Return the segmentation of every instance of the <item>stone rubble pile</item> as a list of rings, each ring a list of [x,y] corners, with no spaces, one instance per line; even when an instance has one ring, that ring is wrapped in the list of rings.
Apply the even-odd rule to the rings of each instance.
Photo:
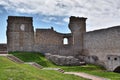
[[[57,55],[53,55],[49,53],[46,53],[45,55],[47,59],[51,61],[57,65],[62,65],[69,66],[82,65],[83,63],[78,59],[72,56],[63,56]]]

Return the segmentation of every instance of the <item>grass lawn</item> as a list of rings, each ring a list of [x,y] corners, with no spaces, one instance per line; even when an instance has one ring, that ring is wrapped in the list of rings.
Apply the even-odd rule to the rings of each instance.
[[[58,67],[63,69],[68,72],[72,72],[70,71],[77,72],[83,72],[91,74],[98,76],[99,76],[111,79],[112,80],[120,80],[120,73],[108,72],[102,67],[94,65],[88,64],[90,65],[78,66],[58,66],[47,60],[44,56],[39,53],[35,53],[21,52],[23,53],[19,52],[14,52],[10,53],[17,57],[26,62],[31,62],[32,61],[36,62],[44,67]]]
[[[17,57],[24,61],[25,62],[36,62],[44,67],[56,67],[56,65],[46,59],[45,56],[40,53],[37,53],[33,52],[35,53],[29,52],[10,52],[10,54],[12,54]]]
[[[56,71],[50,70],[42,70],[35,68],[32,66],[25,64],[21,64],[15,63],[9,60],[8,58],[4,57],[0,57],[0,80],[87,80],[87,79],[82,78],[72,75],[63,74]]]
[[[110,72],[108,72],[102,67],[94,65],[89,65],[91,64],[83,66],[78,66],[64,67],[60,67],[63,69],[68,72],[70,71],[71,73],[71,71],[76,72],[83,72],[94,75],[102,77],[108,78],[112,80],[120,80],[120,73]]]

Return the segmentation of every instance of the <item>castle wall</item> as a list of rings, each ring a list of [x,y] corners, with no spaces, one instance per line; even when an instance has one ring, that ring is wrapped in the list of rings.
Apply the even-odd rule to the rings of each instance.
[[[84,34],[84,54],[89,55],[93,56],[91,55],[93,55],[98,57],[99,59],[99,61],[101,61],[105,62],[107,54],[108,55],[120,55],[120,26],[115,26],[117,27],[114,27],[106,29],[99,30],[88,32]]]
[[[72,33],[65,34],[59,33],[53,30],[53,28],[49,29],[36,29],[36,32],[34,32],[33,27],[32,21],[32,17],[25,17],[13,16],[9,16],[7,22],[8,22],[7,29],[7,37],[8,51],[34,51],[38,52],[47,53],[63,55],[69,56],[67,55],[75,56],[80,55],[78,54],[82,53],[83,47],[83,33],[87,32],[86,31],[86,18],[81,17],[70,17],[70,20],[69,27]],[[68,39],[68,43],[67,45],[63,44],[64,37]]]
[[[56,32],[53,28],[49,29],[36,29],[36,32],[34,32],[32,21],[32,17],[23,17],[13,16],[9,16],[7,22],[8,22],[7,27],[7,50],[10,51],[32,51],[44,53],[48,53],[57,55],[66,56],[73,56],[81,59],[87,61],[85,62],[103,64],[104,66],[106,65],[105,61],[106,62],[111,64],[108,65],[114,66],[111,63],[114,60],[112,59],[116,60],[117,56],[120,56],[120,26],[116,26],[111,28],[98,30],[89,32],[86,32],[86,18],[80,17],[82,18],[78,17],[71,16],[70,19],[69,27],[72,33],[64,34]],[[64,37],[68,39],[68,43],[67,45],[63,44]],[[4,50],[4,46],[2,45],[0,45],[0,50]],[[112,55],[111,58],[111,62],[110,60],[107,56]],[[116,61],[115,67],[116,67],[119,62]],[[106,66],[106,68],[110,68],[109,66]],[[111,68],[113,69],[114,69],[114,67]]]
[[[63,39],[62,35],[58,33],[51,29],[38,29],[36,30],[35,41],[35,46],[34,50],[37,51],[44,53],[58,53],[58,51],[59,47],[63,45],[62,43],[64,43],[62,41]]]
[[[32,22],[32,17],[23,17],[9,16],[7,22],[8,22],[7,29],[7,45],[8,51],[33,51],[34,41],[34,34]]]
[[[55,31],[52,29],[37,29],[36,31],[35,40],[34,51],[39,52],[45,53],[49,53],[57,55],[73,55],[73,51],[72,53],[71,49],[72,51],[71,47],[72,41],[71,43],[72,39],[71,34],[65,34],[59,33]],[[63,44],[63,42],[64,38],[68,38],[68,44],[67,45]]]
[[[0,54],[6,54],[7,52],[7,44],[0,44]]]
[[[62,45],[63,42],[62,41],[63,38],[61,34],[58,33],[51,29],[37,29],[36,32],[36,44],[47,45],[45,44],[49,45],[47,44],[52,45]]]

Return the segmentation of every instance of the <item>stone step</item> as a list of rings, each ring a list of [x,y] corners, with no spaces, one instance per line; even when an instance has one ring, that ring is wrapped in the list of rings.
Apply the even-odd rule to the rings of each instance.
[[[63,73],[66,72],[62,69],[58,69],[59,72]]]
[[[26,62],[23,64],[29,64],[37,68],[42,69],[44,67],[35,62]]]
[[[32,65],[38,68],[42,69],[43,67],[40,65],[34,62]]]
[[[10,54],[6,56],[8,57],[7,58],[15,62],[19,63],[23,63],[25,62],[16,57]]]
[[[0,54],[0,56],[5,56],[6,57],[10,54]]]

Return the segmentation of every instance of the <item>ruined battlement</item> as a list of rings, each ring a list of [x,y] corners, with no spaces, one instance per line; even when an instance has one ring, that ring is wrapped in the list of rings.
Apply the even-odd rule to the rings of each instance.
[[[120,26],[115,26],[111,28],[104,29],[87,32],[86,31],[86,19],[88,18],[81,17],[77,17],[71,16],[69,21],[70,21],[68,26],[71,31],[71,33],[65,34],[57,32],[52,28],[54,27],[47,29],[36,29],[36,32],[34,32],[32,21],[32,17],[29,17],[9,16],[7,22],[8,22],[7,29],[7,50],[10,51],[31,51],[44,53],[50,53],[54,55],[67,56],[72,56],[77,57],[89,63],[102,65],[111,70],[115,69],[115,67],[120,66],[120,64],[118,65],[116,65],[116,64],[120,63],[120,59],[116,56],[120,56]],[[114,64],[111,64],[112,60],[115,59],[114,62],[115,60],[116,66],[114,67],[115,66],[110,67],[108,67]],[[108,59],[108,55],[115,55],[116,57],[112,56],[112,57],[110,56],[112,59]],[[110,62],[110,64],[106,65],[106,59],[108,64]]]
[[[8,16],[8,18],[7,22],[10,23],[12,22],[17,23],[21,22],[28,23],[29,21],[29,23],[33,21],[32,18],[32,17],[19,16]]]
[[[90,31],[85,34],[89,34],[88,33],[90,34],[101,33],[99,32],[103,33],[101,32],[111,31],[109,30],[119,32],[120,28],[120,25],[116,26],[114,26],[102,29],[94,30],[95,31]]]
[[[50,32],[55,30],[49,29],[36,29],[36,32],[49,32],[50,30]]]
[[[75,31],[83,33],[86,32],[86,19],[88,18],[81,17],[77,17],[71,16],[69,22],[69,24],[68,25],[72,33],[76,32],[75,33],[77,32]]]
[[[32,17],[16,16],[8,16],[7,23],[8,21],[7,28],[7,33],[10,32],[21,32],[19,31],[24,32],[33,32],[33,22]]]
[[[86,21],[87,18],[83,17],[79,17],[71,16],[69,22],[72,23],[76,22],[74,23],[78,22],[78,23],[82,21]]]

